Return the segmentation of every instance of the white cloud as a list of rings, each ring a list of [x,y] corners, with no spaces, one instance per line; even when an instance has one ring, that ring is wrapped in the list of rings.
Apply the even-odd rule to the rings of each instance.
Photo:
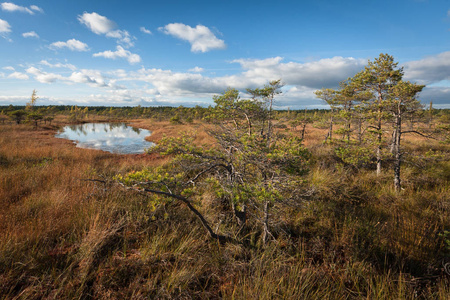
[[[11,66],[5,66],[7,67],[3,67],[2,69],[10,71],[15,71],[15,68]]]
[[[39,38],[39,35],[34,31],[29,31],[31,32],[26,32],[21,35],[25,38],[33,37],[34,38]]]
[[[11,27],[9,23],[7,21],[0,19],[0,34],[2,33],[6,33],[11,32]]]
[[[204,69],[200,67],[197,66],[193,68],[188,70],[188,72],[191,72],[200,73],[204,71]]]
[[[339,82],[351,76],[353,76],[363,68],[368,62],[363,59],[357,59],[349,57],[334,57],[306,63],[300,63],[292,62],[282,63],[282,57],[276,57],[260,60],[255,60],[243,59],[231,61],[240,64],[243,69],[246,70],[243,74],[246,78],[250,79],[259,84],[268,80],[281,79],[288,85],[306,86],[312,88],[333,87],[337,86]]]
[[[34,13],[31,9],[8,2],[2,2],[1,5],[2,10],[11,12],[20,11],[18,12],[23,12],[31,14],[35,14]]]
[[[363,69],[367,61],[363,59],[337,57],[305,63],[286,62],[285,64],[280,56],[266,59],[256,60],[243,59],[232,62],[241,64],[242,71],[236,74],[218,77],[205,76],[198,73],[191,73],[195,68],[186,73],[176,72],[169,70],[142,68],[138,71],[128,73],[122,70],[109,74],[123,82],[128,81],[134,84],[140,82],[150,85],[145,90],[147,97],[160,97],[157,99],[170,99],[174,101],[198,99],[206,103],[211,103],[212,96],[222,92],[229,86],[244,91],[248,88],[260,87],[272,80],[281,78],[286,85],[282,94],[278,96],[276,104],[278,108],[319,107],[323,107],[323,103],[315,97],[314,91],[322,87],[336,87],[339,82]]]
[[[50,83],[58,81],[64,84],[82,84],[95,88],[101,88],[111,94],[100,93],[91,100],[101,105],[100,99],[111,99],[112,103],[120,105],[130,104],[161,105],[180,105],[211,104],[213,95],[223,92],[228,86],[244,91],[243,97],[248,97],[245,93],[245,89],[260,87],[272,80],[281,78],[286,85],[282,94],[278,96],[275,103],[278,108],[322,107],[323,103],[315,97],[314,92],[317,88],[326,87],[334,87],[341,81],[363,69],[367,60],[361,59],[337,57],[305,63],[289,62],[284,62],[280,56],[264,59],[243,59],[232,61],[241,65],[241,71],[233,75],[211,77],[201,73],[202,68],[196,67],[184,73],[161,69],[148,69],[142,68],[137,71],[128,71],[121,69],[114,70],[103,73],[97,70],[75,70],[68,75],[46,72],[33,67],[27,69],[27,74],[40,82]],[[113,59],[127,59],[130,63],[140,61],[140,57],[118,45],[116,50],[96,53],[92,56]],[[70,64],[45,61],[40,61],[40,65],[53,68],[67,68]],[[441,90],[433,90],[434,94],[446,94]]]
[[[45,83],[52,83],[58,80],[59,79],[63,79],[63,77],[61,75],[52,73],[43,72],[40,70],[34,67],[31,67],[26,70],[27,73],[34,75],[34,77],[38,82]]]
[[[75,83],[84,83],[94,87],[105,87],[109,86],[105,83],[105,81],[103,77],[99,71],[91,70],[82,70],[78,72],[74,72],[69,76],[71,77],[66,78],[67,81]]]
[[[447,83],[450,79],[450,51],[448,51],[426,57],[420,60],[406,62],[404,65],[405,79],[421,84],[425,84],[427,85],[420,94],[420,99],[426,103],[432,100],[435,107],[440,108],[450,108],[448,101],[450,98],[450,88]]]
[[[167,35],[171,35],[177,38],[188,41],[191,45],[191,52],[207,52],[211,50],[218,49],[225,49],[226,47],[225,42],[217,38],[211,31],[208,27],[202,25],[198,25],[194,28],[184,24],[180,23],[172,23],[158,29]]]
[[[140,27],[140,31],[146,34],[152,34],[152,32],[144,27]]]
[[[23,73],[19,72],[15,72],[8,75],[8,78],[13,78],[18,79],[25,80],[29,79],[29,76]]]
[[[75,39],[71,39],[66,42],[62,42],[62,41],[55,42],[50,45],[50,48],[55,49],[67,48],[73,51],[88,51],[88,45],[78,40]]]
[[[245,92],[246,88],[253,88],[260,87],[275,79],[281,79],[286,84],[283,89],[283,93],[277,96],[275,104],[277,108],[300,108],[306,106],[312,108],[328,108],[323,102],[315,97],[314,91],[323,87],[337,87],[338,83],[362,70],[367,63],[366,59],[357,59],[349,57],[334,57],[303,63],[289,61],[285,62],[282,57],[273,57],[265,59],[241,59],[230,62],[239,64],[241,70],[232,75],[219,76],[213,77],[208,74],[201,73],[202,68],[196,67],[184,73],[161,69],[148,69],[142,68],[136,71],[128,71],[119,69],[103,72],[96,70],[75,70],[67,63],[57,63],[45,61],[40,62],[41,67],[62,68],[68,68],[74,71],[64,75],[64,70],[55,70],[55,73],[47,73],[34,67],[27,69],[27,74],[39,82],[53,82],[58,81],[64,84],[79,84],[94,88],[100,88],[105,92],[99,92],[87,97],[82,101],[91,101],[100,105],[109,105],[113,103],[119,105],[180,105],[211,104],[213,95],[223,92],[227,87],[236,88],[244,92],[243,97],[248,97]],[[449,71],[440,71],[439,64],[447,65],[447,52],[441,54],[405,64],[406,76],[409,70],[421,71],[424,67],[426,72],[413,73],[428,81],[439,82],[445,79]],[[433,104],[448,106],[448,100],[450,96],[450,88],[446,86],[432,86],[426,88],[419,96],[426,102],[433,99]],[[116,50],[96,53],[93,56],[113,59],[125,59],[132,63],[134,54],[118,45]],[[13,67],[5,67],[2,69],[15,72]],[[136,61],[140,61],[141,57],[137,56]]]
[[[30,8],[31,9],[38,12],[43,13],[44,13],[43,9],[35,5],[31,5]]]
[[[118,39],[117,40],[118,43],[126,47],[130,47],[135,46],[133,42],[136,38],[130,35],[128,31],[124,30],[114,30],[117,26],[116,23],[104,16],[98,14],[94,12],[90,13],[85,12],[77,17],[80,23],[85,25],[89,29],[96,34],[100,35],[103,34],[107,37]]]
[[[25,71],[29,74],[33,75],[36,80],[42,83],[53,83],[59,80],[67,84],[78,83],[84,83],[96,87],[102,87],[109,86],[105,82],[103,77],[99,71],[89,70],[82,70],[78,72],[73,72],[69,77],[65,77],[59,74],[44,72],[34,67],[30,67]]]
[[[92,87],[103,88],[110,94],[99,94],[85,99],[101,105],[105,103],[121,105],[182,105],[211,104],[213,95],[222,92],[229,86],[237,88],[243,92],[247,88],[260,87],[275,78],[251,77],[247,70],[256,66],[261,67],[273,66],[277,68],[283,64],[281,58],[272,58],[265,60],[243,60],[247,68],[235,75],[218,77],[210,77],[197,73],[190,73],[174,72],[170,70],[141,68],[140,70],[130,72],[120,69],[103,73],[97,70],[82,70],[74,72],[67,76],[44,72],[35,68],[29,68],[26,73],[34,75],[35,79],[41,82],[52,82],[57,80],[67,84],[85,84]],[[300,106],[321,107],[322,103],[312,94],[316,88],[298,85],[286,86],[283,94],[279,95],[276,102],[277,107],[288,107],[295,108]],[[127,58],[122,55],[117,55],[110,51],[109,58]],[[126,53],[126,50],[118,48],[118,53]],[[54,65],[44,61],[43,65]]]
[[[54,68],[67,68],[73,71],[77,69],[74,65],[70,64],[64,64],[60,63],[52,64],[49,62],[45,60],[41,60],[40,63],[42,65],[49,66],[47,67]]]
[[[450,79],[450,50],[433,56],[430,56],[420,60],[408,62],[404,64],[405,79],[418,82],[422,84],[428,84],[441,81]]]
[[[113,52],[113,51],[108,50],[106,51],[93,54],[93,57],[102,57],[112,59],[123,58],[127,59],[130,64],[133,64],[141,62],[141,59],[139,55],[135,54],[134,54],[120,46],[117,46],[117,50]]]
[[[35,5],[31,5],[30,8],[24,7],[25,6],[20,6],[10,2],[2,2],[0,6],[3,9],[1,10],[12,12],[22,12],[27,13],[31,15],[33,15],[35,11],[43,13],[43,10],[37,6]]]
[[[273,58],[261,59],[239,59],[231,61],[234,63],[238,63],[245,69],[267,68],[275,67],[280,64],[280,62],[284,59],[281,57],[271,57]]]
[[[116,24],[112,21],[107,18],[96,13],[95,12],[91,13],[84,12],[83,14],[78,16],[78,20],[79,20],[81,24],[83,24],[88,27],[91,31],[97,34],[105,34],[113,30],[116,26]]]
[[[111,31],[107,33],[106,34],[107,37],[109,37],[117,39],[119,44],[121,44],[126,47],[133,47],[134,45],[133,40],[137,39],[136,38],[130,35],[128,31],[124,30],[114,30],[116,31]]]

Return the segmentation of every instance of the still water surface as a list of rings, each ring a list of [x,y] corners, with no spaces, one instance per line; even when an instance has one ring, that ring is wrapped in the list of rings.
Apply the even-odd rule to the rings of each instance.
[[[68,125],[61,129],[56,135],[57,138],[63,138],[73,140],[79,148],[84,148],[101,150],[119,154],[135,154],[144,153],[145,149],[149,148],[155,144],[143,139],[147,136],[151,135],[151,131],[128,126],[123,123],[85,123],[87,124],[73,125]]]

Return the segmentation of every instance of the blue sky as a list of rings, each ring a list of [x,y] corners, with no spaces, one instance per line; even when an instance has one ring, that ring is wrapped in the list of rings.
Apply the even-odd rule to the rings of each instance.
[[[68,1],[46,0],[36,1],[24,0],[0,1],[0,105],[21,104],[28,102],[34,88],[38,91],[38,104],[130,106],[181,105],[187,106],[212,104],[212,97],[230,87],[241,90],[245,98],[245,89],[259,87],[275,79],[281,79],[286,84],[276,103],[279,108],[325,108],[324,104],[314,96],[314,91],[323,87],[330,88],[337,87],[338,83],[355,74],[381,53],[393,55],[405,71],[405,79],[427,85],[420,97],[425,104],[432,100],[434,107],[450,108],[450,4],[449,0],[343,1],[322,0],[310,1],[269,1],[201,0],[182,1],[88,0]]]

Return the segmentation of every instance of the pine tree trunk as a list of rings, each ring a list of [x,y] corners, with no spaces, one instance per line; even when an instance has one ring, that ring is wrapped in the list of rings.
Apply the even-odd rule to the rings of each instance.
[[[381,125],[381,121],[380,119],[378,124],[377,143],[377,149],[376,154],[377,164],[377,168],[376,173],[378,177],[381,173],[381,167],[382,157],[381,153],[382,149],[381,146],[382,138]]]
[[[396,127],[397,126],[395,123],[394,128],[394,129],[392,133],[392,136],[390,148],[390,153],[393,154],[394,154],[394,150],[396,141],[397,132]]]
[[[378,177],[381,173],[381,146],[378,146],[377,149],[377,166],[376,173]]]
[[[333,113],[334,113],[332,109],[331,114],[330,121],[329,130],[329,131],[325,139],[325,142],[328,138],[331,142],[332,141],[332,137],[333,125]]]
[[[400,179],[401,171],[401,151],[400,147],[401,137],[401,129],[402,123],[400,107],[399,108],[396,115],[395,130],[395,140],[393,150],[394,148],[394,186],[396,191],[399,192],[401,189],[401,177]]]
[[[382,144],[381,146],[382,140],[382,118],[383,110],[382,106],[383,100],[381,91],[378,91],[378,121],[377,132],[378,130],[377,137],[377,154],[376,152],[377,158],[377,169],[376,173],[378,177],[381,173],[381,165],[382,159],[381,150]]]
[[[349,120],[347,127],[347,141],[350,142],[351,126],[351,120]]]

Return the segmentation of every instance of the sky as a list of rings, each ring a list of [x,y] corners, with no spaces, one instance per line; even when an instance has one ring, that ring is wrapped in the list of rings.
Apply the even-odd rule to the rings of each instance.
[[[123,106],[213,106],[213,97],[231,87],[240,90],[242,98],[247,98],[246,89],[260,87],[273,80],[281,79],[284,85],[274,104],[278,109],[327,108],[323,101],[315,97],[314,91],[323,88],[337,88],[340,82],[354,75],[382,53],[389,53],[404,69],[404,79],[426,85],[419,98],[426,104],[432,101],[435,108],[450,108],[450,0],[363,0],[353,1],[317,0],[313,1],[193,0],[138,1],[134,0],[13,0],[5,2],[0,0],[0,105],[25,105],[35,88],[39,97],[36,105]]]

